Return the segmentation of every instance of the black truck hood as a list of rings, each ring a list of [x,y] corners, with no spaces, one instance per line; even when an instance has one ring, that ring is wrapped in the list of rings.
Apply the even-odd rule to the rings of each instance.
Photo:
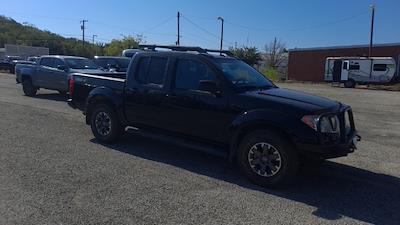
[[[251,91],[247,92],[246,95],[249,95],[263,99],[271,101],[275,101],[284,104],[288,104],[295,105],[302,108],[306,108],[309,110],[313,111],[317,110],[336,109],[340,107],[340,103],[326,98],[313,95],[298,91],[291,90],[282,88],[270,88],[270,89]]]

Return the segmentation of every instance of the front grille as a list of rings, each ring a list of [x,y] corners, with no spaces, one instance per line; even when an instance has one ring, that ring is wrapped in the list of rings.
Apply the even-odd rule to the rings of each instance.
[[[348,108],[340,113],[339,117],[341,122],[341,140],[343,143],[347,142],[355,129],[352,111],[350,108]]]
[[[320,143],[325,144],[325,143],[334,144],[346,143],[351,139],[353,134],[355,130],[352,111],[350,107],[345,107],[347,108],[344,108],[340,111],[336,113],[331,113],[323,115],[323,116],[328,117],[337,116],[339,120],[339,122],[340,132],[336,133],[322,133],[320,129],[320,125],[318,128],[319,132],[319,137]]]

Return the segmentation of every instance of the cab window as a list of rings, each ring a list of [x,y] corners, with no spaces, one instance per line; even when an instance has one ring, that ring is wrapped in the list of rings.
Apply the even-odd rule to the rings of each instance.
[[[65,66],[64,60],[63,62],[61,59],[55,58],[57,59],[54,59],[52,67],[57,68],[60,66]]]
[[[52,67],[53,65],[53,58],[43,58],[40,60],[40,64],[41,66]]]

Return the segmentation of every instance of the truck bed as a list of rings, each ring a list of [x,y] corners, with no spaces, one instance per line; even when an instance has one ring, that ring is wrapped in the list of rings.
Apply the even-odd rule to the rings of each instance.
[[[83,111],[85,111],[86,104],[86,100],[90,92],[95,88],[100,87],[106,88],[111,90],[117,94],[121,94],[122,98],[122,94],[125,84],[125,78],[121,78],[122,73],[111,73],[91,74],[73,73],[72,76],[74,81],[73,86],[73,91],[72,96],[70,93],[70,98],[69,103]]]

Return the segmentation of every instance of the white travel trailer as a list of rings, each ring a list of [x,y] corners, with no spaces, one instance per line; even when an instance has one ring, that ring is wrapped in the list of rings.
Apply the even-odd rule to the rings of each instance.
[[[356,84],[361,84],[382,83],[380,84],[388,83],[395,80],[396,72],[396,61],[391,57],[373,57],[369,58],[365,57],[327,57],[325,65],[325,73],[324,80],[328,82],[335,82],[344,83],[344,87],[355,87]]]

